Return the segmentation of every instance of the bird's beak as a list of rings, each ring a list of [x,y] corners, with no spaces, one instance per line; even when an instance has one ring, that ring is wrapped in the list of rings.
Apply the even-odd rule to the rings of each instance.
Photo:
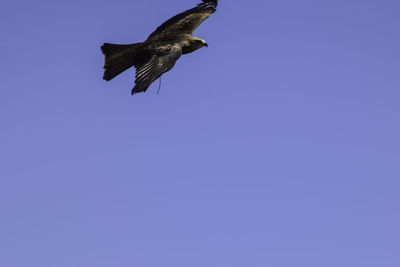
[[[204,46],[208,47],[208,45],[205,41]]]

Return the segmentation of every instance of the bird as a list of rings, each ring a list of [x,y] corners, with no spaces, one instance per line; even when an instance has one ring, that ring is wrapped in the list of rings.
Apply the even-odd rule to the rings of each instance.
[[[131,95],[146,91],[151,84],[165,73],[172,69],[178,59],[185,54],[191,53],[203,47],[208,47],[207,43],[204,39],[197,37],[193,37],[194,32],[200,24],[214,13],[218,4],[218,0],[202,0],[202,2],[193,8],[178,14],[168,20],[162,24],[142,43],[126,44],[117,44],[105,43],[101,46],[101,50],[105,58],[103,79],[108,81],[114,78],[126,70],[134,66],[136,68],[135,85],[131,91]]]

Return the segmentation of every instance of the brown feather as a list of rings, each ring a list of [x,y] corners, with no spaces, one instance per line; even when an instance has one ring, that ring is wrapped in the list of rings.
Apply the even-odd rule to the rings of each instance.
[[[158,27],[149,37],[148,40],[161,38],[164,36],[173,34],[177,35],[186,34],[192,35],[199,25],[205,20],[212,14],[216,11],[217,1],[204,1],[204,3],[200,4],[194,8],[190,9],[175,16],[171,18]]]

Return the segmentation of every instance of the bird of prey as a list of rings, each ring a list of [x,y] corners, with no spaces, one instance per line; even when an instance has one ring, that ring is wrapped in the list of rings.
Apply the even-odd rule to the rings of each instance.
[[[105,57],[104,72],[103,79],[109,81],[121,73],[133,66],[136,68],[135,85],[131,92],[133,94],[146,91],[148,87],[164,73],[172,69],[176,62],[182,54],[188,54],[200,48],[208,45],[206,41],[200,38],[192,36],[197,27],[212,14],[216,11],[218,0],[202,0],[203,2],[194,7],[171,18],[160,26],[142,43],[128,44],[115,44],[105,43],[100,47]]]

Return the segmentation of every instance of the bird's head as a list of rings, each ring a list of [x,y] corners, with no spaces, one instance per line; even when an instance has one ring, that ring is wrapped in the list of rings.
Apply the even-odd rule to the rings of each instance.
[[[203,39],[201,38],[193,37],[193,39],[191,41],[191,46],[197,50],[198,49],[205,46],[205,47],[209,47],[208,46],[207,42]]]
[[[183,54],[185,54],[193,52],[205,46],[207,47],[208,45],[206,41],[200,38],[190,36],[190,37],[186,39],[183,43],[183,47],[182,50]]]

